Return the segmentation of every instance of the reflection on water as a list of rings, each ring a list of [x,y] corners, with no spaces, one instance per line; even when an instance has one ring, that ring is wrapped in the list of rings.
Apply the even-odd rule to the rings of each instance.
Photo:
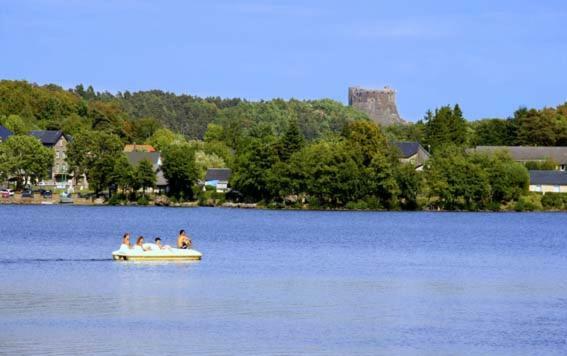
[[[474,214],[286,212],[206,209],[49,207],[1,206],[0,211],[6,223],[0,225],[0,354],[247,354],[565,354],[567,329],[567,243],[562,233],[565,214]],[[122,232],[160,237],[170,244],[179,228],[188,228],[205,259],[198,261],[112,261],[110,253],[118,247]]]

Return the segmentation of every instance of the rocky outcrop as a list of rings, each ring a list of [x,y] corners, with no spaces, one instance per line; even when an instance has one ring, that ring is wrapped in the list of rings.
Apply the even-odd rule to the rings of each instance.
[[[406,123],[399,115],[396,103],[396,91],[386,86],[384,89],[367,89],[359,87],[349,87],[349,105],[365,113],[375,122],[383,126],[387,126],[395,124],[402,124]]]

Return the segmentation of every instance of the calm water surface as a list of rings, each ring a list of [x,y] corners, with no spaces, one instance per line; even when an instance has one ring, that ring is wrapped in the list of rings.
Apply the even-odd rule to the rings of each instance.
[[[42,206],[0,206],[0,354],[123,354],[127,355],[184,354],[325,354],[344,355],[369,354],[504,354],[556,355],[567,354],[567,239],[565,231],[566,214],[380,213],[259,211],[253,210]],[[139,263],[111,261],[109,254],[119,246],[121,234],[126,231],[150,237],[158,235],[171,245],[179,228],[187,228],[205,259],[196,263]]]

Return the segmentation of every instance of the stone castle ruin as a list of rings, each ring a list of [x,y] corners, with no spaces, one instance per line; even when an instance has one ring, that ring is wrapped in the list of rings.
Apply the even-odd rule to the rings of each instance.
[[[374,122],[383,126],[387,126],[395,124],[404,124],[405,122],[399,115],[396,104],[396,91],[388,87],[384,87],[384,89],[366,89],[359,87],[349,87],[349,105],[367,114]]]

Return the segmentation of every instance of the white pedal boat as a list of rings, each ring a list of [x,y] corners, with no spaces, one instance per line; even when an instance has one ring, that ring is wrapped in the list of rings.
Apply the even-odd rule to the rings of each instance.
[[[173,261],[190,260],[201,260],[203,254],[193,249],[179,249],[175,248],[161,249],[153,249],[148,251],[144,251],[139,248],[137,249],[122,248],[112,253],[113,260],[132,261],[165,261],[169,260]]]

